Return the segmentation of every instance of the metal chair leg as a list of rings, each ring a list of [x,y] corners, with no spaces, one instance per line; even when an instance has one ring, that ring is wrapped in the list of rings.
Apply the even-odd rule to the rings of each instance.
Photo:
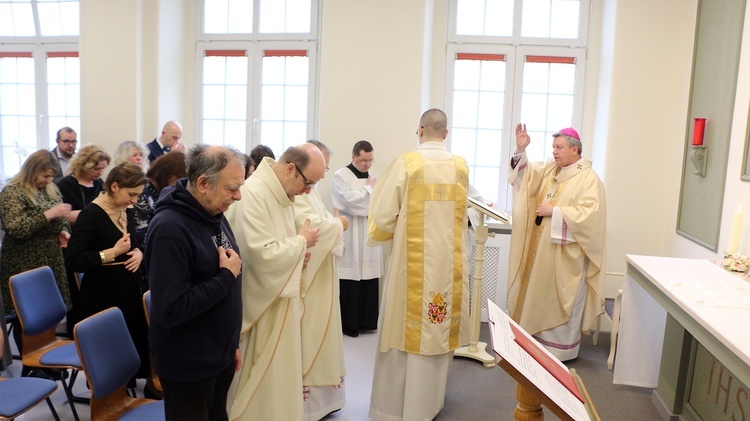
[[[59,372],[59,379],[61,382],[66,395],[68,399],[69,405],[73,414],[75,421],[80,421],[77,411],[75,407],[75,399],[72,393],[72,382],[70,385],[65,381],[64,374],[63,376],[64,371]],[[72,380],[72,375],[71,378]]]
[[[611,338],[610,351],[607,362],[608,369],[612,370],[616,353],[617,339],[619,327],[621,307],[622,297],[622,289],[619,289],[616,297],[613,310]]]
[[[71,392],[74,385],[78,375],[80,371],[78,370],[72,370],[72,373],[69,381],[68,382]],[[90,404],[90,399],[91,398],[75,396],[74,394],[73,398],[74,402],[78,403],[89,404]]]
[[[48,406],[55,420],[56,421],[60,421],[60,419],[49,397],[45,399],[47,400],[46,401]]]

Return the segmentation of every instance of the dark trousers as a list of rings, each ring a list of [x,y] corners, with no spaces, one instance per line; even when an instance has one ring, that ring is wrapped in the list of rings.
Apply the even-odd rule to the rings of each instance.
[[[215,377],[199,381],[191,382],[174,382],[161,378],[164,395],[165,417],[167,421],[228,421],[227,406],[227,394],[235,373],[233,364]]]
[[[358,281],[342,279],[340,281],[340,297],[341,315],[343,332],[349,336],[358,336],[359,330],[376,330],[379,310],[379,278]]]
[[[67,277],[72,308],[68,312],[66,316],[66,327],[68,336],[72,339],[74,335],[73,332],[75,324],[84,319],[82,312],[82,308],[80,294],[80,288],[76,279],[76,275],[74,271],[66,270]]]

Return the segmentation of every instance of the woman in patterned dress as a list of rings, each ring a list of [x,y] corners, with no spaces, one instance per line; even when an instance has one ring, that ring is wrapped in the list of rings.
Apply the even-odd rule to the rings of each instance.
[[[131,242],[145,252],[146,235],[149,223],[155,212],[155,206],[162,190],[166,187],[173,186],[179,178],[183,178],[187,176],[185,164],[185,154],[180,151],[173,151],[168,154],[163,155],[152,162],[146,175],[148,181],[138,199],[137,203],[127,209],[128,224],[133,227]],[[140,271],[141,275],[141,291],[144,292],[150,289],[147,276],[147,271],[143,266]]]
[[[0,280],[5,314],[15,313],[9,290],[9,277],[24,271],[43,266],[49,266],[54,273],[60,292],[67,307],[70,308],[70,297],[62,250],[68,243],[70,227],[66,219],[71,211],[71,205],[63,203],[59,190],[52,182],[55,172],[56,157],[47,150],[40,150],[31,154],[24,163],[19,173],[8,182],[0,194],[0,220],[5,231],[0,258]],[[20,324],[16,318],[13,331],[17,346],[21,348],[21,333]]]

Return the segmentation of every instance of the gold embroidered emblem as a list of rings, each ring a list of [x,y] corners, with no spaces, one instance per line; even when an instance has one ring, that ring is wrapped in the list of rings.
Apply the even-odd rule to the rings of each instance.
[[[433,324],[441,323],[444,321],[447,310],[448,305],[444,299],[443,294],[437,293],[429,293],[434,296],[432,302],[428,304],[428,317],[429,321]]]

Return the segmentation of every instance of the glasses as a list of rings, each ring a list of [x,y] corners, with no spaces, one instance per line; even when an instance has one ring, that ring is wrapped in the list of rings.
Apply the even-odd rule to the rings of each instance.
[[[305,184],[304,188],[312,187],[317,183],[313,182],[310,182],[302,172],[297,165],[298,164],[294,164],[295,166],[295,168],[301,177],[302,177]]]
[[[419,129],[416,130],[416,135],[419,135]],[[423,128],[425,127],[420,125],[420,128],[423,129],[425,129]]]
[[[77,144],[78,141],[76,140],[68,140],[56,139],[62,143],[67,144]]]

